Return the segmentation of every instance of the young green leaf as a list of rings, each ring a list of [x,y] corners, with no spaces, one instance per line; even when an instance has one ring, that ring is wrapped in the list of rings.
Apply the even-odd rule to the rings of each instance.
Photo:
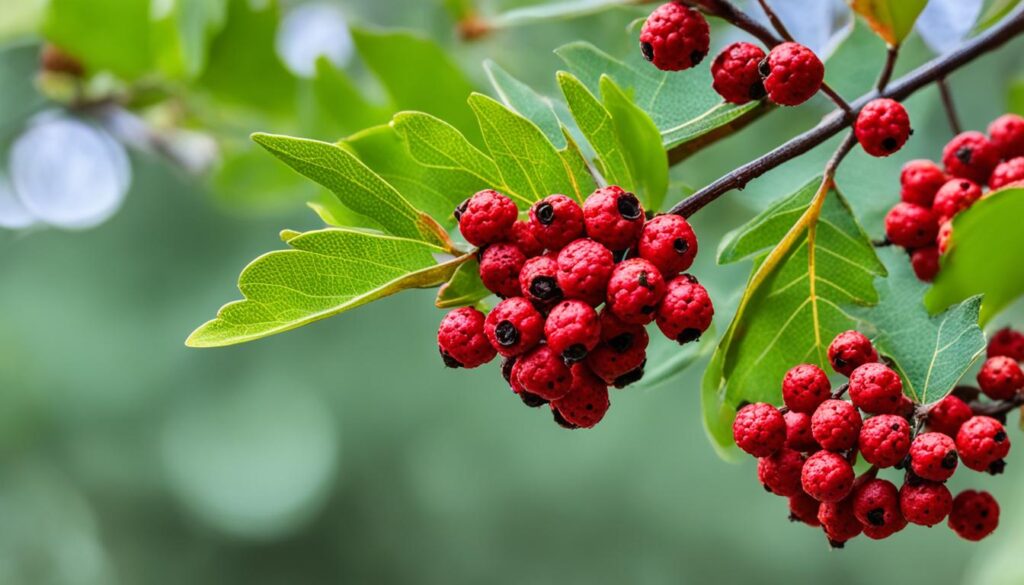
[[[566,142],[562,129],[562,125],[554,108],[553,102],[514,77],[491,60],[486,60],[484,66],[493,87],[504,104],[535,123],[556,148],[565,148]]]
[[[227,0],[169,0],[153,4],[151,34],[157,65],[169,76],[190,79],[199,75],[205,67],[209,45],[212,39],[225,25],[227,14]]]
[[[863,17],[877,34],[890,45],[898,47],[913,29],[915,21],[927,4],[929,0],[848,0],[852,9]]]
[[[471,258],[460,265],[448,281],[439,288],[435,303],[438,308],[451,308],[472,305],[486,298],[492,294],[483,284],[479,274],[479,263],[475,258]]]
[[[659,131],[649,116],[634,103],[609,76],[601,76],[600,89],[603,101],[610,114],[627,162],[634,180],[635,190],[647,210],[660,210],[668,190],[669,180],[668,160],[661,142]]]
[[[557,76],[558,82],[571,112],[579,128],[597,155],[597,164],[602,175],[607,182],[619,186],[628,191],[635,191],[634,179],[624,154],[624,149],[618,138],[611,115],[608,111],[576,77],[564,72],[559,72]]]
[[[323,318],[329,317],[406,289],[436,286],[446,281],[468,255],[437,264],[433,257],[443,249],[425,242],[352,230],[331,228],[297,235],[287,242],[292,249],[272,252],[259,257],[243,270],[237,285],[246,299],[230,303],[221,308],[216,318],[204,324],[191,334],[185,344],[194,347],[216,347],[246,342],[290,330]]]

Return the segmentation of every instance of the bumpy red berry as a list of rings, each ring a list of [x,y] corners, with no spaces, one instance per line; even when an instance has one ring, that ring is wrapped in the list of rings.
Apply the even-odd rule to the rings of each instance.
[[[499,354],[507,357],[520,355],[530,350],[540,342],[543,332],[543,317],[531,303],[522,297],[513,297],[500,302],[486,317],[484,329],[491,344]]]
[[[973,416],[973,412],[968,404],[956,396],[948,395],[929,409],[926,420],[929,430],[955,438],[961,426]]]
[[[526,260],[526,256],[516,245],[508,243],[496,243],[486,247],[480,255],[479,268],[481,281],[491,291],[504,298],[520,295],[519,274]]]
[[[796,522],[801,522],[813,527],[822,525],[818,519],[821,503],[808,495],[801,490],[801,492],[789,498],[790,520]]]
[[[485,333],[485,315],[473,307],[463,307],[449,311],[442,320],[438,332],[438,341],[439,349],[445,364],[449,367],[475,368],[492,360],[496,354]]]
[[[586,232],[589,237],[612,250],[626,250],[635,244],[643,228],[645,219],[643,208],[635,195],[613,185],[599,189],[589,196],[584,203],[583,209]]]
[[[954,179],[949,181],[940,188],[936,195],[933,206],[933,211],[940,223],[951,219],[957,214],[967,209],[982,197],[982,191],[978,184],[968,179]]]
[[[858,331],[850,330],[837,335],[828,348],[828,358],[833,369],[838,373],[848,376],[858,367],[866,363],[878,361],[878,355],[870,340]]]
[[[900,178],[901,186],[901,197],[902,201],[926,207],[931,207],[937,192],[948,179],[947,175],[940,167],[930,160],[914,160],[905,164],[902,169]]]
[[[756,457],[765,457],[773,454],[783,447],[786,439],[786,426],[784,418],[777,408],[767,403],[753,403],[745,406],[738,411],[733,423],[733,437],[738,447],[744,451]]]
[[[455,211],[455,217],[459,224],[460,231],[467,242],[475,246],[483,246],[507,239],[518,216],[518,210],[514,202],[506,196],[493,190],[485,190],[477,193],[461,204]]]
[[[786,106],[796,106],[808,100],[818,92],[824,79],[824,66],[814,52],[802,45],[792,42],[784,42],[772,48],[767,58],[761,63],[759,68],[768,97],[775,103]]]
[[[940,255],[937,246],[928,246],[911,251],[911,261],[912,267],[918,279],[924,282],[932,282],[939,271],[940,267]]]
[[[971,541],[977,541],[981,540],[993,532],[998,526],[1000,511],[999,505],[993,496],[986,491],[965,490],[954,498],[949,516],[948,524],[961,538]]]
[[[907,525],[900,509],[900,503],[899,492],[895,485],[888,481],[883,479],[874,478],[866,481],[857,488],[853,496],[854,514],[865,528],[865,535],[874,539],[884,538],[890,536]]]
[[[714,313],[713,304],[705,288],[692,276],[685,274],[668,282],[666,293],[659,306],[656,316],[657,325],[664,335],[682,344],[697,340],[710,326]]]
[[[565,365],[562,359],[549,346],[541,345],[517,360],[515,370],[517,370],[519,383],[530,393],[549,401],[557,400],[567,394],[571,387],[573,378],[569,367]]]
[[[891,414],[900,410],[903,389],[902,382],[898,374],[890,368],[880,363],[875,362],[862,365],[851,373],[849,384],[849,393],[853,404],[865,412],[873,414]]]
[[[842,548],[844,543],[861,534],[863,526],[855,516],[853,498],[851,497],[838,502],[828,503],[822,503],[819,508],[818,519],[823,528],[830,543],[834,548]]]
[[[519,220],[514,223],[509,237],[509,241],[514,244],[524,253],[527,258],[532,258],[541,255],[546,247],[539,242],[534,234],[533,229],[528,221]]]
[[[724,48],[713,61],[711,68],[713,80],[712,88],[729,103],[742,104],[765,97],[766,93],[758,68],[759,64],[766,56],[764,50],[757,46],[746,42],[735,42]]]
[[[650,262],[642,258],[632,258],[622,262],[616,266],[609,281],[607,295],[608,308],[621,320],[629,323],[646,324],[654,320],[658,305],[665,294],[666,286],[660,271]]]
[[[589,304],[576,300],[564,300],[555,305],[550,311],[545,322],[544,331],[548,346],[568,363],[574,363],[582,360],[596,347],[600,340],[600,322],[596,312]]]
[[[1024,185],[1024,156],[1020,156],[1001,163],[994,169],[989,179],[989,185],[992,190],[996,190],[1008,186],[1020,186]]]
[[[999,161],[1001,157],[999,149],[982,134],[975,131],[968,131],[960,134],[955,137],[944,147],[942,161],[947,173],[955,177],[966,178],[980,184],[984,184]]]
[[[562,298],[563,294],[557,283],[558,267],[557,262],[554,257],[547,255],[531,258],[525,262],[519,274],[519,283],[521,294],[531,300],[544,304],[555,302]]]
[[[912,442],[910,452],[911,468],[915,474],[924,479],[934,481],[944,481],[953,475],[958,465],[958,457],[955,442],[946,435],[935,432],[928,432],[918,435]]]
[[[529,210],[530,223],[534,236],[541,245],[550,250],[559,250],[571,242],[583,236],[584,230],[583,210],[576,201],[564,195],[557,194],[551,195],[536,203]]]
[[[786,439],[785,446],[796,451],[805,452],[815,451],[820,447],[813,437],[811,423],[811,415],[800,412],[791,411],[785,413],[784,417],[786,424]]]
[[[807,494],[824,503],[839,502],[848,496],[852,491],[855,475],[853,468],[847,460],[838,454],[828,451],[818,451],[810,456],[805,462],[802,471],[802,487]]]
[[[757,469],[758,477],[763,486],[772,493],[786,497],[791,497],[802,493],[801,472],[804,460],[803,455],[799,452],[785,447],[770,456],[759,458]]]
[[[934,213],[927,208],[910,203],[900,202],[893,207],[886,216],[884,222],[886,234],[889,240],[895,244],[907,248],[916,248],[930,245],[934,242],[938,232],[938,222]]]
[[[1011,328],[1006,327],[993,334],[989,341],[987,348],[987,353],[988,357],[1001,356],[1006,356],[1019,361],[1024,361],[1024,334]]]
[[[782,382],[782,394],[785,404],[791,411],[812,414],[822,402],[830,398],[831,394],[831,386],[826,373],[817,366],[810,364],[800,364],[787,371]]]
[[[909,423],[902,417],[895,415],[879,415],[868,419],[864,422],[859,434],[858,444],[861,454],[868,463],[883,468],[893,467],[903,461],[909,452],[911,444],[911,429]]]
[[[614,267],[614,259],[610,250],[592,239],[581,238],[567,245],[558,253],[557,260],[558,267],[557,282],[565,297],[582,300],[596,306],[604,302],[608,282]]]
[[[1008,453],[1010,449],[1010,440],[1003,425],[995,419],[987,416],[974,416],[962,425],[956,436],[956,447],[961,459],[968,468],[977,471],[988,471],[999,473],[1002,469],[999,463]]]
[[[1012,398],[1019,392],[1024,389],[1024,373],[1015,359],[1004,356],[998,356],[987,359],[978,372],[977,379],[981,391],[987,396],[995,400],[1008,400]]]
[[[527,391],[520,381],[519,376],[521,368],[521,360],[515,357],[504,358],[502,365],[502,373],[510,387],[513,391],[527,407],[534,408],[541,406],[548,403],[547,399],[542,398]]]
[[[891,99],[885,98],[879,98],[871,101],[863,107],[858,115],[854,128],[855,134],[862,147],[868,154],[878,157],[886,157],[896,152],[903,147],[912,132],[909,117],[903,105]]]
[[[934,526],[946,519],[952,508],[953,498],[947,487],[941,483],[919,480],[906,482],[900,490],[900,509],[905,519],[912,523],[925,526]]]
[[[638,255],[657,266],[665,278],[671,278],[690,268],[698,251],[698,242],[695,234],[688,221],[679,215],[669,214],[655,217],[643,226],[638,244]]]
[[[557,411],[561,418],[577,428],[591,428],[603,419],[610,406],[608,390],[607,385],[594,374],[583,364],[577,364],[571,367],[572,381],[571,388],[567,394],[551,403],[551,408]]]
[[[854,447],[857,443],[862,423],[862,419],[856,408],[847,401],[831,399],[825,401],[817,408],[812,416],[812,434],[817,443],[824,449],[831,451],[843,451]]]
[[[640,46],[644,58],[652,63],[659,69],[666,71],[676,71],[688,69],[700,63],[708,53],[710,44],[710,30],[707,22],[699,12],[678,2],[669,2],[658,7],[648,18],[642,28],[640,38]]]
[[[1024,156],[1024,118],[1015,114],[1005,114],[992,122],[987,129],[991,141],[1004,159]]]
[[[646,359],[646,348],[650,340],[643,326],[624,323],[615,317],[607,308],[600,313],[601,335],[601,343],[587,356],[587,365],[608,384],[612,384],[617,380],[641,367]]]

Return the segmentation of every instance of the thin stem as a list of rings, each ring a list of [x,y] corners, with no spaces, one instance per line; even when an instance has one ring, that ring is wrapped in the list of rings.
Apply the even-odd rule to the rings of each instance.
[[[852,106],[833,89],[829,84],[822,82],[820,90],[823,93],[845,113],[848,117],[852,117],[854,113]]]
[[[775,29],[782,38],[788,41],[793,41],[794,39],[782,21],[774,10],[772,9],[767,0],[758,0],[763,10]]]
[[[948,122],[953,133],[958,134],[962,132],[962,128],[953,99],[952,94],[945,77],[940,77],[936,82],[947,118]]]
[[[970,406],[975,415],[994,416],[1004,415],[1021,406],[1024,405],[1024,395],[1018,394],[1013,399],[1001,401],[989,401],[985,402],[977,401],[971,401]]]
[[[885,90],[888,84],[891,79],[899,52],[899,46],[888,45],[886,59],[885,63],[876,82],[876,90],[881,93]]]

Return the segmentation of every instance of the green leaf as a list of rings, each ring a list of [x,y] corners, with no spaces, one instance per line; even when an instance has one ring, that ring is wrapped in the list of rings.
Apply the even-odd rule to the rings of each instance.
[[[539,94],[527,85],[515,78],[491,60],[486,60],[484,66],[493,87],[504,104],[536,124],[556,148],[565,148],[566,142],[562,129],[562,125],[554,108],[552,100]]]
[[[444,250],[424,242],[358,231],[332,228],[304,233],[287,240],[291,250],[275,251],[258,258],[243,270],[238,285],[245,299],[230,303],[221,308],[216,318],[201,326],[189,336],[186,344],[192,347],[215,347],[245,342],[290,330],[323,318],[329,317],[406,289],[436,286],[446,281],[452,273],[468,257],[460,257],[440,264],[435,262],[434,255]]]
[[[1008,111],[1020,115],[1024,115],[1024,78],[1018,78],[1010,82],[1007,99]]]
[[[398,191],[356,158],[353,154],[336,145],[324,142],[269,134],[253,134],[253,140],[298,172],[329,189],[349,208],[378,222],[390,234],[445,246],[445,240],[436,222],[412,206]]]
[[[346,206],[332,193],[322,190],[315,199],[307,202],[307,206],[314,211],[327,226],[382,232],[386,231],[381,225],[366,216],[356,213]]]
[[[556,20],[573,19],[591,15],[615,8],[619,8],[630,2],[622,0],[570,0],[566,1],[542,3],[510,10],[496,16],[490,20],[490,24],[497,28],[506,28],[526,25],[538,22],[550,22]]]
[[[225,24],[227,15],[227,0],[168,0],[161,2],[152,2],[152,37],[157,64],[164,73],[172,77],[186,78],[190,79],[199,75],[205,67],[209,45],[214,35],[220,31]]]
[[[890,249],[884,252],[883,257],[890,277],[878,279],[876,287],[879,293],[879,304],[869,308],[852,308],[852,313],[865,321],[869,327],[862,326],[858,329],[870,335],[881,354],[890,358],[904,381],[904,392],[918,403],[931,404],[948,394],[986,348],[986,339],[978,323],[981,297],[975,296],[951,307],[942,314],[932,317],[925,308],[922,298],[928,287],[916,278],[904,253]]]
[[[732,444],[731,422],[741,401],[778,403],[781,399],[781,380],[785,372],[797,363],[813,363],[825,367],[827,346],[836,334],[852,327],[857,320],[844,307],[851,304],[870,305],[877,301],[873,278],[886,273],[870,241],[857,222],[844,198],[830,183],[815,179],[786,199],[774,205],[731,236],[723,246],[719,257],[728,262],[771,247],[770,251],[757,256],[754,269],[733,320],[714,353],[705,374],[702,386],[703,420],[715,447],[726,456]]]
[[[43,25],[43,34],[47,40],[55,44],[84,63],[90,72],[108,71],[126,79],[134,79],[148,72],[153,62],[153,50],[151,45],[149,12],[151,3],[137,0],[50,0]]]
[[[649,116],[635,104],[609,76],[601,76],[600,89],[603,101],[610,114],[618,137],[623,147],[626,160],[634,180],[636,191],[646,209],[656,211],[661,209],[669,184],[669,171],[668,160],[661,142],[659,130]]]
[[[323,112],[323,117],[333,123],[338,129],[339,134],[349,134],[359,130],[388,122],[392,108],[375,104],[364,97],[357,86],[344,71],[339,69],[325,57],[320,57],[316,64],[316,74],[312,81],[312,88],[319,110]]]
[[[934,312],[975,295],[982,295],[981,324],[987,323],[998,313],[1024,294],[1024,271],[1019,269],[1024,248],[1024,235],[1019,225],[1024,213],[1024,188],[1007,188],[988,195],[954,218],[952,235],[947,253],[943,257],[942,266],[932,288],[925,298],[926,305]]]
[[[979,32],[992,26],[998,22],[1018,5],[1021,0],[994,0],[988,7],[979,19],[975,31]]]
[[[560,71],[557,75],[558,82],[571,112],[579,128],[597,155],[597,163],[600,171],[606,182],[617,185],[628,191],[636,191],[633,177],[624,155],[623,147],[618,138],[610,113],[587,89],[576,77]]]
[[[890,45],[897,46],[910,34],[918,17],[927,4],[928,0],[848,0],[852,9],[863,17],[877,34]]]
[[[474,305],[492,294],[483,284],[479,274],[479,263],[475,258],[471,258],[459,266],[449,281],[440,287],[435,302],[436,307],[443,309]]]

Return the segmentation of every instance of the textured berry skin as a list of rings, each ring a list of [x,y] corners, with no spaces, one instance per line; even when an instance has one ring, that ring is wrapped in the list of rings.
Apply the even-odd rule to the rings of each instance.
[[[926,247],[917,249],[911,252],[911,263],[916,276],[920,280],[924,282],[932,282],[940,269],[940,255],[937,246],[928,246]]]
[[[824,503],[839,502],[848,496],[851,492],[855,476],[854,470],[849,462],[838,454],[828,451],[819,451],[811,455],[805,462],[801,477],[803,489],[807,494]]]
[[[736,42],[724,48],[713,61],[711,68],[713,80],[712,88],[728,102],[739,105],[764,98],[766,93],[758,68],[759,64],[766,56],[764,50],[757,46],[746,42]]]
[[[808,47],[792,42],[786,42],[773,47],[766,60],[761,63],[760,70],[768,97],[777,104],[787,106],[795,106],[803,103],[815,95],[823,83],[825,70],[824,66],[818,57]]]
[[[989,185],[992,190],[996,190],[1011,185],[1020,186],[1024,181],[1024,156],[1019,156],[998,164],[993,171],[989,179]]]
[[[528,221],[520,220],[514,223],[510,232],[509,241],[514,244],[524,253],[527,258],[531,258],[539,256],[544,252],[545,248],[536,238],[534,234],[533,229]]]
[[[928,411],[927,424],[929,430],[947,435],[951,438],[955,438],[961,426],[974,416],[969,405],[961,399],[952,395],[948,395],[938,402]]]
[[[583,364],[577,364],[571,367],[572,383],[569,392],[561,398],[551,403],[551,408],[557,411],[565,421],[577,428],[591,428],[603,419],[610,406],[608,390],[607,385],[594,374]]]
[[[514,297],[502,301],[491,310],[486,319],[484,329],[491,344],[501,355],[507,357],[520,355],[530,350],[540,342],[543,332],[543,317],[529,301],[521,297]]]
[[[817,408],[812,416],[812,435],[819,445],[824,449],[831,451],[843,451],[854,447],[857,443],[862,423],[861,417],[854,406],[847,401],[830,399],[824,402]]]
[[[642,28],[640,38],[640,46],[644,58],[663,71],[678,71],[690,68],[700,63],[709,52],[710,40],[710,30],[705,18],[697,11],[677,2],[669,2],[658,7],[648,18]]]
[[[623,323],[606,308],[600,313],[601,335],[601,343],[587,356],[587,363],[593,372],[609,384],[642,366],[646,358],[646,350],[649,340],[646,330],[642,326]]]
[[[1009,400],[1024,388],[1024,374],[1015,359],[1005,356],[989,357],[977,373],[977,379],[980,389],[985,395],[994,400]]]
[[[842,548],[844,543],[861,534],[863,526],[857,519],[854,512],[853,497],[838,502],[830,503],[822,503],[819,508],[818,519],[824,530],[832,546],[836,548]]]
[[[927,208],[909,203],[900,202],[891,209],[886,216],[884,222],[886,235],[890,241],[899,246],[907,248],[916,248],[930,245],[934,242],[938,232],[938,222],[934,213]]]
[[[951,438],[944,434],[933,432],[929,432],[918,435],[912,442],[910,452],[912,471],[923,479],[934,481],[944,481],[953,475],[958,465],[958,457],[955,443]]]
[[[558,355],[547,346],[539,346],[516,361],[516,368],[519,382],[526,391],[548,401],[554,401],[560,399],[568,393],[572,385],[573,377],[569,368]]]
[[[643,228],[645,220],[644,211],[639,201],[634,194],[626,192],[622,188],[612,185],[597,190],[585,200],[583,210],[586,232],[589,237],[610,249],[617,251],[629,249],[636,243]]]
[[[940,225],[939,232],[936,239],[937,247],[940,255],[945,254],[949,249],[953,232],[951,221],[945,221]]]
[[[814,413],[820,404],[831,397],[831,386],[826,373],[817,366],[810,364],[800,364],[787,371],[782,382],[782,394],[785,404],[791,411],[810,414]]]
[[[1024,334],[1011,328],[1007,327],[1000,330],[993,334],[988,343],[987,352],[988,357],[1001,356],[1006,356],[1014,359],[1018,361],[1024,361]]]
[[[566,300],[557,304],[550,310],[544,325],[544,331],[548,346],[568,363],[580,362],[587,356],[588,352],[594,349],[600,341],[600,322],[597,313],[590,305],[578,300]]]
[[[625,322],[620,319],[606,307],[599,314],[601,333],[601,341],[608,344],[617,350],[622,351],[637,347],[644,350],[648,347],[649,339],[646,329],[642,326]]]
[[[999,149],[982,134],[975,131],[967,131],[956,136],[944,147],[942,159],[946,172],[954,177],[969,179],[980,184],[984,184],[1001,158]]]
[[[803,455],[799,452],[791,449],[783,448],[772,455],[760,458],[757,467],[758,479],[766,489],[772,493],[785,497],[791,497],[802,493],[801,472],[804,460]]]
[[[947,182],[948,178],[944,171],[932,161],[919,159],[906,163],[902,169],[900,178],[901,186],[901,201],[927,207],[931,207],[938,190]]]
[[[942,186],[937,193],[933,205],[933,212],[938,219],[940,223],[951,219],[959,213],[967,209],[982,197],[981,187],[976,183],[967,179],[952,179]]]
[[[948,525],[957,535],[966,540],[973,541],[980,541],[994,531],[998,526],[1000,511],[999,505],[993,496],[986,491],[965,490],[954,498],[948,520]]]
[[[910,119],[903,105],[896,101],[886,98],[879,98],[871,101],[863,107],[858,115],[854,128],[855,134],[863,149],[869,154],[876,157],[886,157],[900,150],[908,139],[911,133]]]
[[[940,483],[918,480],[918,481],[905,483],[900,490],[900,509],[905,519],[911,523],[930,527],[941,523],[949,514],[952,508],[953,498],[947,487]]]
[[[557,260],[558,267],[557,282],[565,297],[582,300],[596,306],[604,302],[608,282],[614,267],[614,259],[611,251],[594,240],[582,238],[574,241],[566,246],[558,253]]]
[[[783,447],[786,439],[786,424],[783,416],[776,407],[766,403],[754,403],[746,406],[738,411],[733,423],[733,437],[738,447],[754,457],[766,457],[773,454]]]
[[[546,255],[528,259],[523,266],[519,274],[518,282],[521,294],[531,300],[544,304],[556,302],[562,298],[563,294],[557,282],[558,264],[554,257]]]
[[[858,367],[866,363],[878,361],[878,355],[869,339],[858,331],[850,330],[836,336],[828,348],[828,358],[833,369],[838,373],[848,376]]]
[[[895,415],[879,415],[868,419],[864,422],[859,434],[858,444],[861,454],[866,461],[881,468],[893,467],[903,461],[909,452],[911,444],[911,429],[909,423],[902,417]]]
[[[876,539],[884,538],[897,532],[907,525],[900,509],[900,503],[899,492],[895,485],[886,480],[874,478],[865,482],[856,489],[853,498],[854,513],[859,522],[865,527],[865,534],[871,538]]]
[[[484,190],[475,194],[457,208],[455,214],[461,233],[467,242],[475,246],[483,246],[507,239],[518,216],[518,210],[514,202],[506,196],[493,190]]]
[[[798,521],[813,527],[822,525],[818,519],[821,503],[809,496],[801,490],[798,494],[789,498],[790,520],[795,522]]]
[[[1010,450],[1010,440],[1003,425],[995,419],[987,416],[974,416],[962,425],[956,436],[956,445],[960,458],[966,467],[976,471],[984,471],[989,470],[991,465],[1004,458]]]
[[[519,274],[526,260],[526,256],[516,245],[508,243],[496,243],[486,247],[480,255],[479,271],[482,282],[488,289],[503,298],[520,295]]]
[[[571,242],[583,236],[584,230],[583,211],[577,202],[564,195],[556,194],[549,196],[533,205],[529,211],[529,223],[533,231],[534,236],[541,245],[550,250],[559,250]]]
[[[474,368],[489,362],[495,357],[496,352],[489,342],[484,330],[485,318],[483,313],[473,307],[462,307],[448,312],[441,321],[438,332],[438,346],[445,364],[450,367]]]
[[[642,258],[632,258],[617,264],[608,283],[607,299],[608,307],[618,318],[627,323],[646,324],[654,320],[658,305],[666,293],[666,286],[661,273],[655,265]]]
[[[638,255],[656,266],[668,280],[691,267],[698,251],[698,243],[696,235],[687,220],[677,215],[660,215],[647,222],[642,229],[638,245]]]
[[[665,336],[682,344],[697,340],[705,332],[712,322],[714,311],[712,302],[705,288],[692,276],[685,274],[670,281],[667,286],[667,291],[658,308],[656,319],[657,325]]]
[[[785,413],[784,418],[786,425],[786,438],[785,447],[802,452],[809,452],[818,450],[820,447],[814,439],[811,429],[811,415],[804,413],[790,411]]]
[[[1015,114],[1006,114],[996,119],[989,125],[988,130],[990,140],[999,152],[1002,158],[1007,159],[1024,156],[1024,118]]]
[[[502,372],[504,376],[507,371],[507,380],[514,393],[518,395],[523,404],[531,408],[535,408],[548,403],[548,400],[527,391],[518,377],[522,368],[522,360],[517,358],[505,358],[502,365]]]
[[[849,384],[849,395],[854,405],[864,411],[871,414],[890,414],[898,412],[901,406],[903,389],[902,382],[898,374],[890,368],[880,363],[874,362],[861,365],[851,373]]]

